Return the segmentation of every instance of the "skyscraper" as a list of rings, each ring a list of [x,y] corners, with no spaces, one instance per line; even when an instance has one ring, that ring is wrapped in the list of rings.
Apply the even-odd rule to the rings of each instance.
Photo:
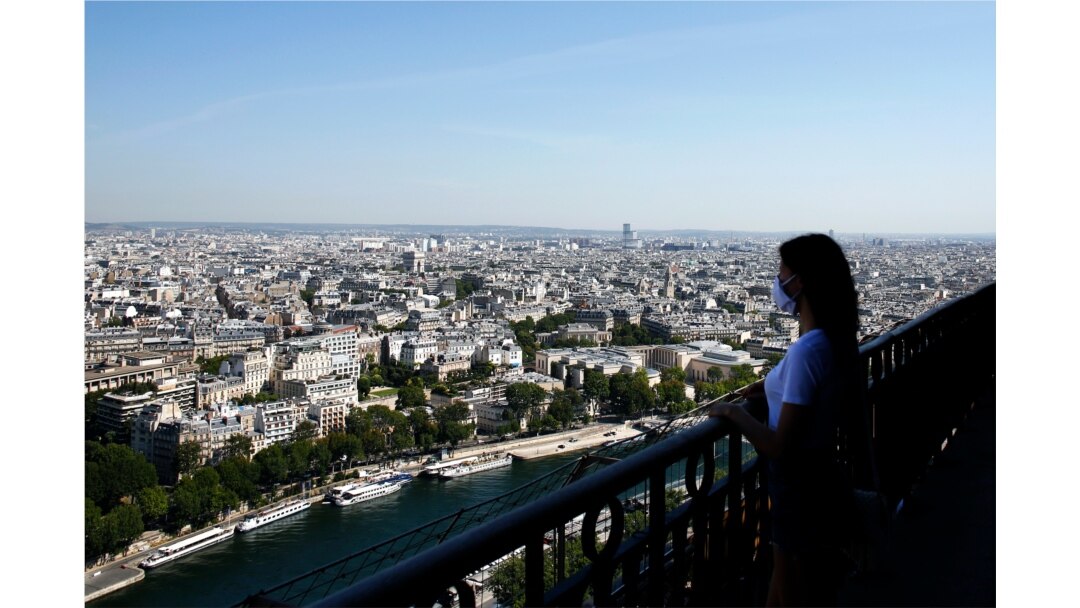
[[[624,223],[623,228],[623,245],[624,249],[638,249],[642,248],[642,243],[641,239],[638,239],[636,231],[631,230],[631,223]]]

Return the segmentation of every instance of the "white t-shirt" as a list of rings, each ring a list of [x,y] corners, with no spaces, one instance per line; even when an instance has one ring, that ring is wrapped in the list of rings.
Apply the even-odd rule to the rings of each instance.
[[[823,383],[830,378],[834,366],[831,345],[822,329],[813,329],[802,336],[789,348],[787,353],[777,366],[765,377],[765,391],[768,404],[768,427],[773,430],[777,428],[783,403],[821,408]],[[831,407],[828,412],[818,411],[813,426],[816,430],[804,438],[808,444],[817,444],[828,438],[818,437],[818,430],[825,429],[832,419]]]

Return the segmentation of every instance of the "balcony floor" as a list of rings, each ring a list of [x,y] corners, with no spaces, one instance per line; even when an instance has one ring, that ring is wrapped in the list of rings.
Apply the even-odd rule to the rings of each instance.
[[[995,459],[995,395],[992,389],[976,403],[976,407],[928,472],[921,484],[906,502],[894,525],[891,556],[882,572],[852,579],[840,593],[839,606],[992,606],[996,604]]]

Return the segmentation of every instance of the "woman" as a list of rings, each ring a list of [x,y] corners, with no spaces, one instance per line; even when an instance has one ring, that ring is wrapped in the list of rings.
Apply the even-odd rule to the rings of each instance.
[[[709,415],[728,418],[769,462],[768,483],[772,518],[774,567],[767,600],[769,606],[806,605],[816,601],[810,586],[818,580],[809,569],[822,563],[823,548],[836,545],[841,501],[836,482],[837,423],[854,396],[857,353],[857,296],[846,257],[834,240],[822,234],[808,234],[783,243],[779,250],[781,261],[772,289],[777,308],[799,317],[800,337],[789,349],[783,360],[765,378],[764,391],[768,406],[768,423],[760,423],[741,406],[725,403],[714,404]]]

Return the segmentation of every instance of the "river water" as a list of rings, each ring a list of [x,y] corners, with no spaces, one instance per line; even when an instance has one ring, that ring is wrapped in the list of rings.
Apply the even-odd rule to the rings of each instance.
[[[306,511],[233,538],[147,572],[144,580],[90,603],[94,607],[125,606],[231,606],[257,591],[271,587],[465,507],[493,498],[579,458],[581,454],[568,453],[526,461],[516,461],[510,466],[446,481],[419,476],[395,494],[342,508],[316,502]]]

